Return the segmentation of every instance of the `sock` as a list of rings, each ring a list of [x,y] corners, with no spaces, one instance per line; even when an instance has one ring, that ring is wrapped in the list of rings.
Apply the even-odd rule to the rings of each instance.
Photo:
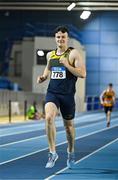
[[[54,155],[55,153],[56,155],[56,151],[50,151],[50,153]]]

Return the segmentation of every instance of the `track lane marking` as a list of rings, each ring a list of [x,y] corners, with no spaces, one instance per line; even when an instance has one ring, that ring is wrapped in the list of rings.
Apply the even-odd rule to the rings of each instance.
[[[112,141],[99,148],[91,153],[87,155],[75,162],[75,164],[76,164],[86,159],[96,153],[102,150],[103,149],[104,149],[112,144],[117,141],[118,141],[118,138],[117,138]],[[57,175],[58,175],[64,171],[68,169],[68,167],[66,167],[61,170],[56,172],[55,174],[48,177],[43,180],[49,180],[56,176]]]
[[[48,149],[48,147],[47,147],[45,148],[44,148],[40,150],[36,151],[23,155],[16,158],[10,159],[11,160],[1,162],[0,165],[6,164],[10,162],[24,158],[28,156],[30,156],[37,153],[41,152]],[[75,138],[75,140],[76,140],[87,137],[94,134],[104,131],[106,131],[113,128],[118,126],[118,125],[114,125],[116,126],[113,126],[109,128],[103,128],[105,129],[95,131],[91,133],[89,133],[85,135],[78,137]],[[62,144],[66,144],[67,142],[68,141],[63,141],[65,142],[59,143],[57,144],[56,147],[62,145]]]

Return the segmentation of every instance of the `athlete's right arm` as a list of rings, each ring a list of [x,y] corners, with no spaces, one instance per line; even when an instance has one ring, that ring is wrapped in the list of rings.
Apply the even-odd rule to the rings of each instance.
[[[43,75],[39,75],[37,78],[37,83],[41,83],[47,79],[50,73],[49,63],[50,59],[49,60],[50,55],[50,51],[48,54],[47,52],[47,58],[46,56],[47,60],[47,64],[44,70]]]
[[[103,99],[105,91],[105,90],[101,93],[100,98],[100,102],[102,106],[104,103]]]

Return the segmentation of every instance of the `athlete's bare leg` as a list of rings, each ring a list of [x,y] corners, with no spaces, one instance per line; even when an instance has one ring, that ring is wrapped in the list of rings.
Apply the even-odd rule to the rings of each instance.
[[[57,108],[55,104],[51,102],[48,102],[45,106],[45,112],[46,128],[46,132],[48,140],[49,147],[49,151],[51,152],[55,152],[56,151],[55,146],[56,131],[55,122],[55,118],[57,114]]]
[[[68,143],[68,152],[74,152],[75,137],[75,130],[73,120],[64,120],[64,124],[66,132],[66,135]]]
[[[111,112],[112,111],[108,111],[106,115],[107,119],[107,127],[111,126],[110,125]]]
[[[67,161],[67,167],[71,169],[74,167],[75,161],[74,147],[75,141],[75,130],[73,122],[73,120],[64,120],[64,125],[66,130],[66,134],[68,143],[67,154],[68,152]]]

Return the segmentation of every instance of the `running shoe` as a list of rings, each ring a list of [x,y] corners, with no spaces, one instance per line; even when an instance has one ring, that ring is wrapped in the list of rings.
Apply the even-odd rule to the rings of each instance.
[[[110,127],[110,122],[108,122],[107,125],[107,127]]]
[[[45,167],[46,168],[52,168],[55,164],[55,163],[58,158],[58,156],[56,152],[55,154],[49,153],[48,156],[48,161]]]
[[[68,153],[67,163],[67,167],[70,169],[72,169],[74,167],[75,163],[75,155],[72,151],[72,153]]]

